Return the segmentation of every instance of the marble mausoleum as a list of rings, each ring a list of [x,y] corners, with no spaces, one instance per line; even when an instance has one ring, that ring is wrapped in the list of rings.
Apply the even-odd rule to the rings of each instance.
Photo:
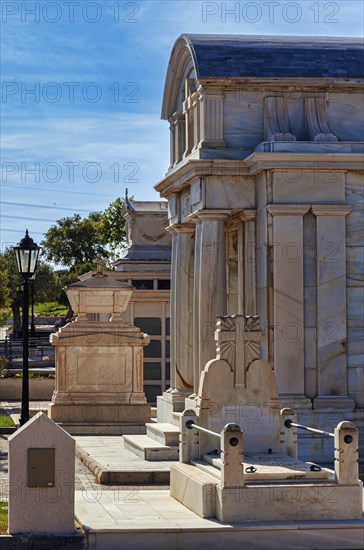
[[[169,229],[172,234],[171,317],[171,389],[158,398],[158,423],[177,426],[180,412],[197,408],[201,373],[207,362],[215,357],[214,333],[217,316],[240,314],[259,317],[261,336],[260,359],[269,362],[275,373],[280,407],[292,407],[301,423],[332,431],[341,420],[352,421],[364,435],[363,272],[364,245],[363,188],[363,91],[364,77],[363,48],[361,39],[313,37],[182,35],[174,45],[168,65],[161,116],[170,124],[170,165],[165,178],[156,185],[156,190],[168,201]],[[332,441],[300,434],[298,453],[301,459],[332,463]],[[231,357],[242,352],[245,342],[231,343]],[[228,421],[239,423],[239,417]]]

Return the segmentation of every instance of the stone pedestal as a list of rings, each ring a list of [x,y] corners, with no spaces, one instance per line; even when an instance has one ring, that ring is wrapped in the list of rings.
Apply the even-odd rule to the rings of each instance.
[[[149,338],[133,325],[120,319],[128,304],[132,291],[129,285],[108,278],[97,273],[93,278],[68,286],[66,290],[71,306],[80,313],[75,322],[68,324],[50,338],[56,349],[56,387],[48,412],[49,417],[72,434],[103,434],[144,433],[145,429],[144,423],[150,421],[151,415],[143,389],[143,347],[149,343]],[[107,313],[112,314],[109,322],[88,321],[87,316],[91,313]]]

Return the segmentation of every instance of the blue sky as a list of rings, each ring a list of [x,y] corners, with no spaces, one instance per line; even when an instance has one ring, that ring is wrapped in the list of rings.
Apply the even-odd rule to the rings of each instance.
[[[42,241],[42,235],[56,220],[77,212],[84,215],[91,211],[103,211],[117,196],[124,196],[125,187],[136,199],[157,200],[159,195],[152,188],[165,174],[169,161],[169,123],[159,120],[165,75],[171,49],[177,37],[183,33],[359,36],[363,34],[363,0],[338,0],[334,2],[305,0],[295,2],[274,0],[219,2],[203,2],[199,0],[131,1],[46,0],[34,1],[1,0],[1,65],[2,87],[1,110],[1,135],[0,240],[2,249],[19,241],[27,228],[37,242]]]

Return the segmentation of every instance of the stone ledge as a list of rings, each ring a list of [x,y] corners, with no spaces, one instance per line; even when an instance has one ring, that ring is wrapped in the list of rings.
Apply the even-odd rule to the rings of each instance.
[[[168,484],[170,479],[170,470],[143,469],[136,468],[132,470],[117,470],[105,467],[91,457],[89,453],[83,449],[80,445],[76,444],[76,455],[95,477],[97,483],[108,485],[117,484],[149,485]]]
[[[86,536],[80,533],[73,535],[66,535],[58,536],[49,534],[39,535],[6,535],[0,536],[0,550],[82,550],[86,547]]]

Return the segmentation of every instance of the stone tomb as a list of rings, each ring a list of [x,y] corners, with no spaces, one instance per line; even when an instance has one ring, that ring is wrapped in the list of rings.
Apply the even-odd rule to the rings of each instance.
[[[73,438],[45,415],[41,411],[9,437],[9,534],[16,534],[71,534],[75,532],[74,518],[75,474],[75,442]]]
[[[70,285],[65,289],[73,310],[79,312],[76,321],[70,323],[51,336],[51,343],[56,347],[56,387],[48,412],[49,417],[73,434],[108,434],[141,433],[145,432],[145,423],[151,419],[151,412],[143,390],[143,347],[149,343],[149,337],[132,324],[124,321],[122,316],[128,305],[133,289],[130,285],[110,278],[98,271],[91,278]]]
[[[257,318],[238,316],[219,317],[215,337],[217,345],[217,357],[207,363],[201,377],[196,410],[185,410],[180,417],[180,462],[171,466],[171,496],[202,517],[215,517],[224,522],[320,520],[354,520],[362,518],[362,483],[358,478],[358,431],[351,422],[341,422],[334,432],[335,456],[335,472],[297,459],[297,434],[295,428],[287,426],[287,420],[298,422],[292,409],[279,409],[275,376],[270,364],[258,358],[260,334]]]

